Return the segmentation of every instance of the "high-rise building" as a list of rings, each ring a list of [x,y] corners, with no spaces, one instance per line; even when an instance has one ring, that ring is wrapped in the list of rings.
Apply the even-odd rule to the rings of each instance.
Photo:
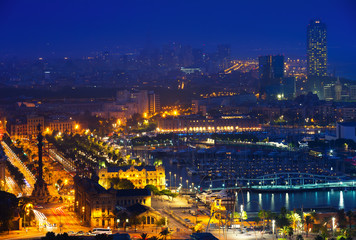
[[[320,77],[327,76],[327,30],[326,25],[319,20],[312,20],[307,27],[307,71],[308,77]]]
[[[221,69],[225,69],[229,67],[229,65],[231,54],[231,48],[229,44],[222,44],[217,46],[217,59],[219,63],[219,68]]]
[[[217,56],[219,60],[230,59],[231,52],[231,48],[229,44],[221,44],[217,46]]]
[[[160,111],[160,99],[158,94],[154,93],[154,91],[149,91],[148,94],[148,105],[149,113],[152,114],[153,114]]]
[[[274,95],[279,93],[280,92],[275,92],[280,90],[280,86],[282,82],[282,80],[284,76],[284,56],[282,55],[277,55],[273,56],[270,55],[266,56],[260,56],[259,59],[259,71],[260,85],[260,89],[261,93],[265,93],[268,95]]]
[[[351,100],[356,100],[356,85],[350,85],[349,90],[349,95]]]

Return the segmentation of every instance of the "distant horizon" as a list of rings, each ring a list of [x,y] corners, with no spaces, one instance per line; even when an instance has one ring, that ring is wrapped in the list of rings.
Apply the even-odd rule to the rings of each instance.
[[[176,42],[196,48],[206,47],[210,53],[219,44],[230,44],[233,58],[243,59],[250,58],[256,58],[260,55],[269,55],[282,54],[290,58],[306,59],[306,29],[311,19],[319,19],[327,25],[328,37],[328,62],[332,73],[334,69],[337,75],[351,78],[356,80],[356,15],[356,2],[349,0],[338,1],[334,0],[325,1],[319,0],[301,0],[296,3],[282,0],[243,2],[229,0],[221,1],[190,1],[186,0],[176,1],[155,0],[151,1],[138,0],[126,1],[108,0],[104,2],[96,0],[90,1],[80,0],[72,1],[68,0],[56,1],[37,0],[33,1],[19,0],[15,2],[8,0],[2,0],[0,4],[0,29],[3,36],[0,40],[0,56],[12,56],[37,58],[53,56],[74,58],[91,55],[96,52],[122,52],[128,49],[141,49],[147,44],[159,47],[170,42]]]

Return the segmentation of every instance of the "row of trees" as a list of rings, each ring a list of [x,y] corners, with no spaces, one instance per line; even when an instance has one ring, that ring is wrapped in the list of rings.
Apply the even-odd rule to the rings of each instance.
[[[92,169],[96,169],[98,165],[99,166],[105,167],[109,165],[125,165],[125,162],[120,153],[119,150],[115,149],[111,146],[110,146],[105,142],[98,140],[91,136],[75,134],[62,134],[60,137],[55,131],[50,135],[45,135],[48,142],[53,144],[53,146],[67,158],[73,160],[79,167],[84,168],[88,167]]]
[[[127,179],[113,178],[109,178],[108,181],[111,186],[115,189],[134,189],[135,187],[133,183],[129,180]]]
[[[34,160],[34,158],[37,158],[37,154],[33,153],[29,148],[25,148],[23,142],[22,144],[21,140],[16,140],[16,144],[15,145],[13,141],[6,133],[3,138],[3,140],[11,149],[16,155],[26,166],[31,172],[35,177],[37,174],[37,161]]]
[[[1,191],[0,192],[0,232],[5,231],[7,231],[11,229],[11,224],[13,223],[12,219],[18,215],[18,200],[15,195],[12,194],[7,192]]]
[[[6,167],[9,172],[10,172],[11,176],[13,176],[15,181],[20,188],[22,191],[22,189],[25,184],[25,178],[23,174],[18,168],[14,166],[8,161],[6,161]]]
[[[21,146],[19,147],[15,146],[15,145],[11,139],[8,134],[4,134],[3,139],[3,140],[11,149],[20,159],[21,161],[25,163],[29,162],[29,158],[24,149],[22,145],[19,141],[17,145]]]
[[[271,225],[272,219],[274,219],[276,223],[276,227],[280,227],[280,234],[284,237],[288,236],[290,237],[296,233],[301,233],[305,231],[307,236],[310,229],[315,233],[319,233],[321,238],[325,240],[325,237],[329,236],[328,230],[328,226],[332,228],[332,220],[333,216],[326,216],[322,218],[323,215],[313,212],[305,214],[301,212],[295,211],[288,212],[285,208],[282,208],[279,214],[270,211],[262,210],[258,213],[258,216],[254,220],[258,226],[261,220],[263,229],[267,228],[270,229]],[[339,237],[338,239],[342,237],[346,239],[351,237],[352,226],[352,222],[356,220],[356,215],[351,211],[346,212],[342,209],[337,212],[335,218],[335,223],[340,230],[337,234]],[[296,239],[302,239],[301,236]]]
[[[150,190],[154,195],[159,196],[164,196],[164,195],[172,198],[172,199],[178,196],[178,194],[177,193],[173,193],[172,191],[168,189],[158,190],[158,188],[156,186],[152,185],[146,185],[145,189],[146,188],[150,189]]]

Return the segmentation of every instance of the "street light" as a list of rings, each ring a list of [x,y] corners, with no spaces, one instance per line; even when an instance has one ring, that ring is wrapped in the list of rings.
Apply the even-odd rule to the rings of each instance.
[[[129,222],[129,219],[126,219],[125,224],[124,230],[126,233],[126,224],[130,223]]]
[[[273,236],[273,240],[275,236],[275,220],[272,220],[272,226]]]
[[[335,217],[333,217],[332,220],[332,229],[333,235],[334,237],[335,223]]]
[[[240,214],[241,228],[243,224],[243,206],[241,203],[240,208]]]
[[[171,172],[169,172],[170,177],[170,181],[169,179],[170,183],[169,187],[170,185],[169,189],[171,190],[171,184],[172,186],[171,179],[172,181],[171,176]]]
[[[85,206],[82,206],[82,210],[83,220],[83,225],[84,223],[84,216],[85,210]]]
[[[188,184],[189,180],[187,178],[186,182],[187,186],[187,192],[189,188]]]
[[[174,188],[176,188],[176,174],[174,174],[175,181]]]
[[[182,181],[182,177],[180,177],[181,185],[183,188]]]

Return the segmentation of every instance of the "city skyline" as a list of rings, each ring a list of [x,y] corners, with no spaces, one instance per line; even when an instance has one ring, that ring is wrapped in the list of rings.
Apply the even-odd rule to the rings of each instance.
[[[212,2],[199,3],[154,1],[149,3],[141,1],[136,1],[128,3],[114,2],[84,4],[82,1],[49,3],[42,1],[37,1],[31,4],[20,1],[15,4],[7,1],[1,3],[2,19],[0,26],[6,37],[0,40],[0,53],[4,56],[19,56],[42,57],[50,56],[67,57],[87,56],[95,52],[106,51],[124,53],[130,50],[144,47],[150,43],[156,47],[169,42],[177,42],[199,48],[203,47],[209,51],[220,44],[231,44],[231,55],[235,58],[256,58],[261,55],[282,54],[291,58],[306,59],[306,28],[310,20],[319,18],[328,26],[328,51],[330,67],[329,71],[335,71],[338,75],[356,79],[356,73],[353,68],[356,49],[354,44],[356,36],[355,32],[356,20],[352,13],[356,5],[350,1],[335,2],[303,1],[296,4],[288,4],[278,0],[269,4],[259,1],[254,5],[247,3],[237,3],[229,1],[219,4]]]
[[[0,239],[176,239],[227,239],[296,239],[300,240],[331,239],[356,239],[356,67],[356,0],[242,1],[134,0],[50,0],[0,0],[0,175]]]

